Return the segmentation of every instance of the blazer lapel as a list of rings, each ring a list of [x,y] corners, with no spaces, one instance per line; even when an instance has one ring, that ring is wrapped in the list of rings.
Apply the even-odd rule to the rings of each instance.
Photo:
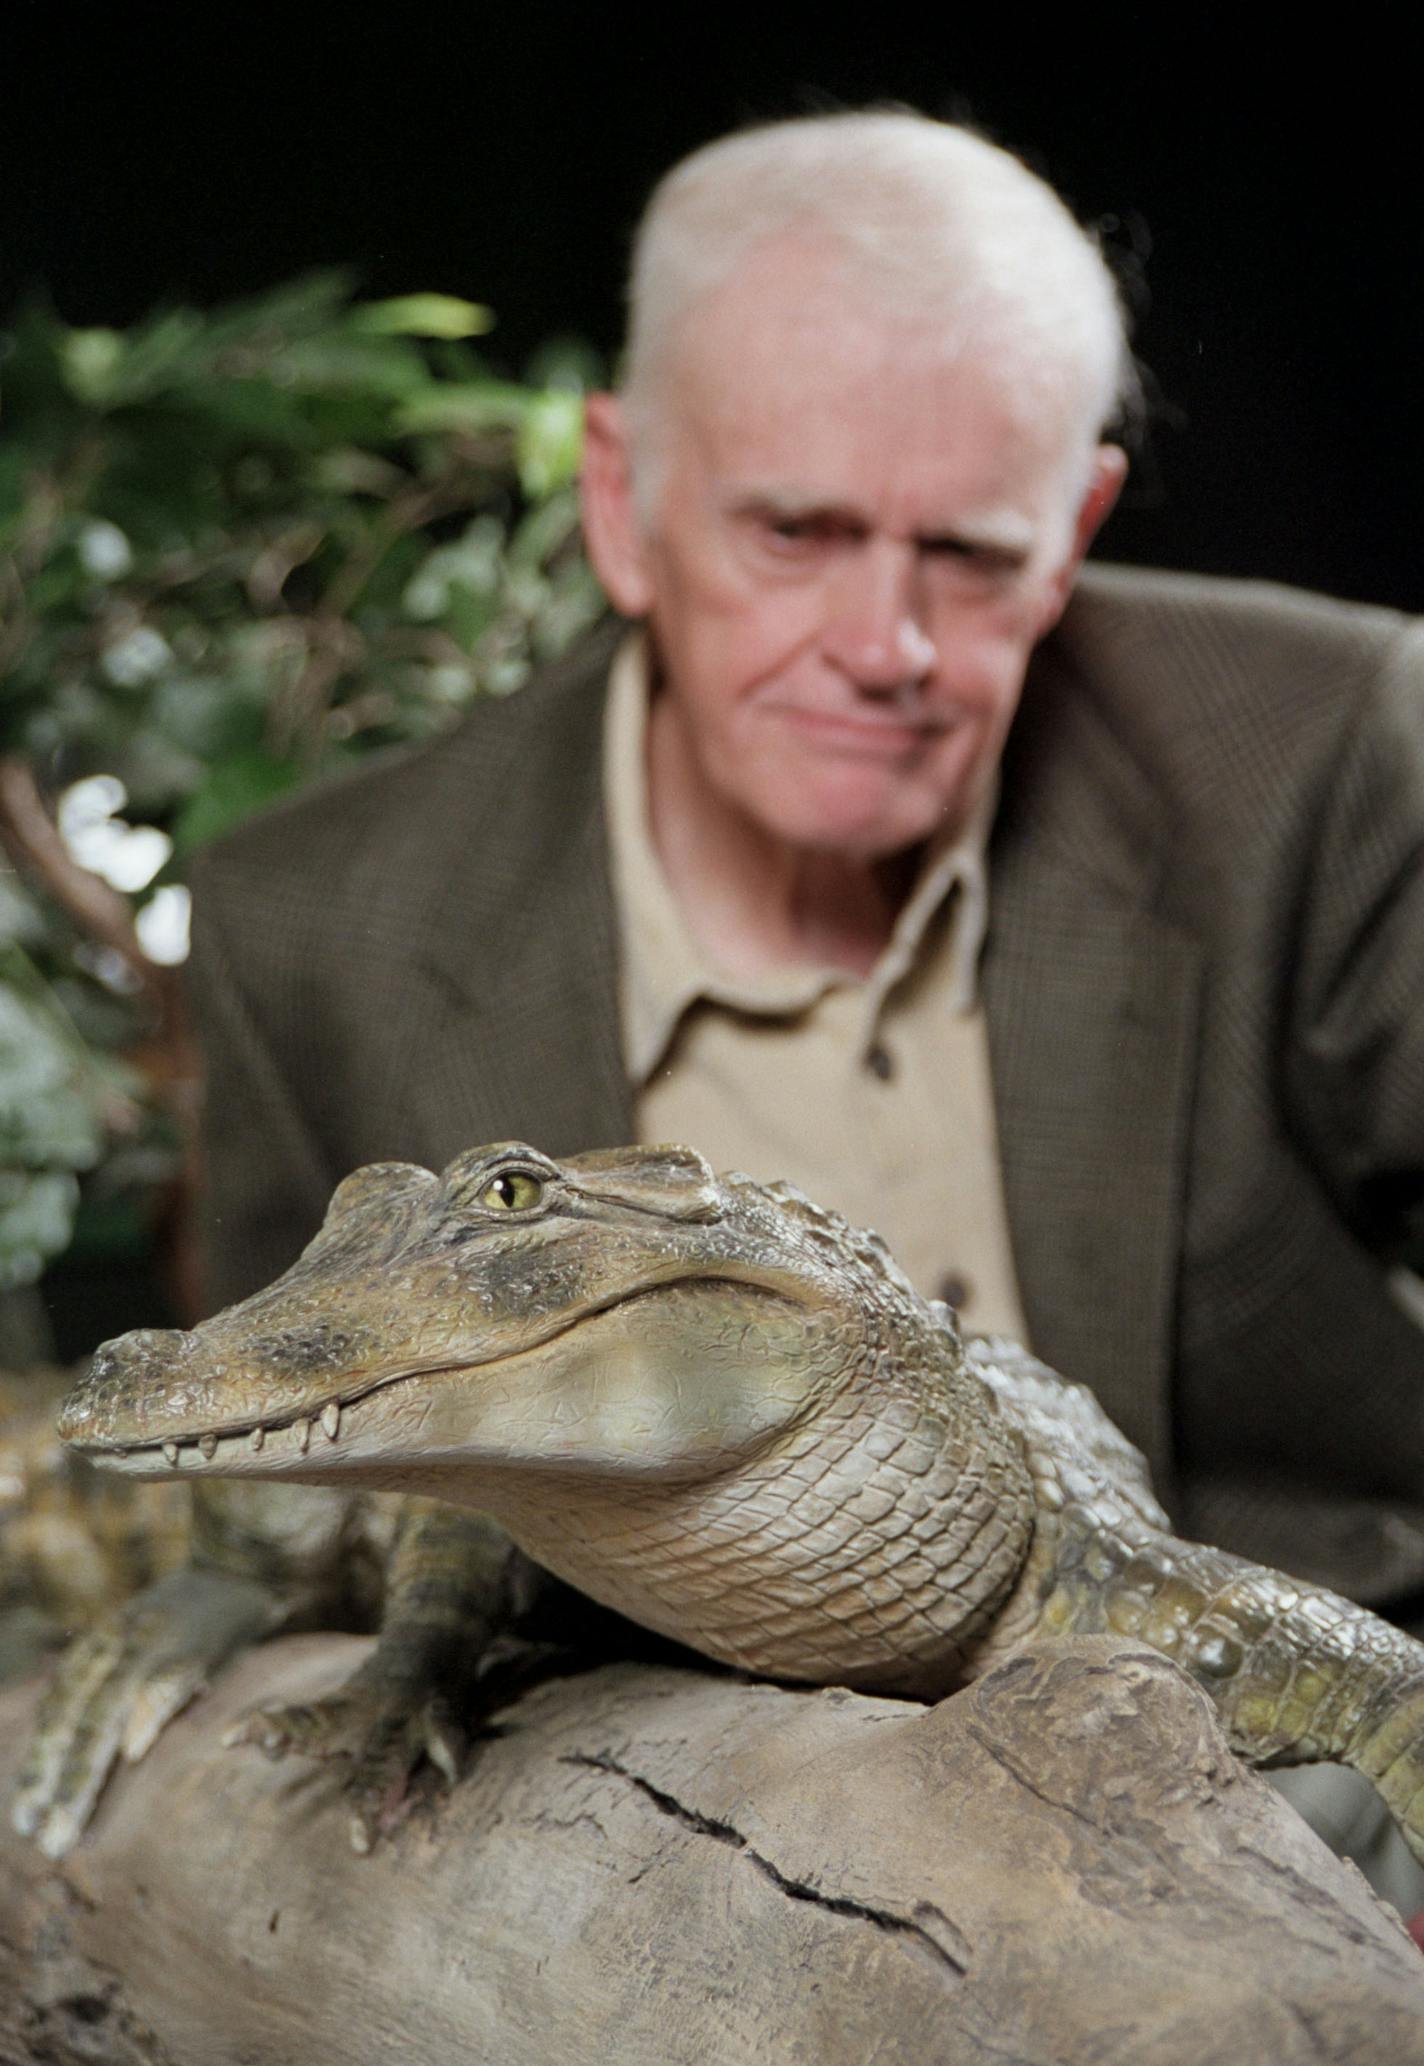
[[[633,1137],[632,1107],[622,1064],[617,1004],[616,931],[602,812],[601,745],[604,686],[614,638],[610,633],[568,665],[466,726],[448,768],[453,793],[448,808],[460,835],[441,859],[442,874],[412,948],[409,972],[411,1127],[422,1158],[436,1166],[463,1148],[491,1140],[524,1139],[554,1155],[623,1143]]]
[[[991,849],[991,915],[983,984],[1006,1199],[1022,1295],[1035,1350],[1068,1377],[1091,1385],[1108,1413],[1147,1454],[1160,1492],[1169,1493],[1172,1462],[1170,1382],[1201,968],[1197,942],[1153,907],[1164,858],[1163,831],[1136,771],[1073,682],[1046,657],[1036,671],[1004,780],[1004,798]]]
[[[985,996],[1006,1199],[1025,1311],[1035,1351],[1067,1376],[1090,1384],[1108,1413],[1147,1454],[1160,1490],[1166,1489],[1171,1460],[1168,1376],[1171,1361],[1198,974],[1195,948],[1142,914],[1107,912],[1075,894],[1063,879],[996,900],[998,943],[985,969]]]

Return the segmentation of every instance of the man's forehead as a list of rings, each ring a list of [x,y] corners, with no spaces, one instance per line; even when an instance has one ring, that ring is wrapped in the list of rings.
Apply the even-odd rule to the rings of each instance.
[[[732,271],[685,310],[670,355],[678,386],[715,384],[727,372],[746,374],[778,365],[807,366],[846,378],[971,366],[986,374],[1012,366],[1019,384],[1057,395],[1063,393],[1067,367],[1048,363],[1037,335],[1015,319],[1010,298],[972,290],[928,313],[921,304],[910,308],[882,279],[826,245],[786,236],[754,248]]]
[[[674,395],[674,464],[679,449],[699,480],[701,494],[725,514],[842,518],[849,523],[883,523],[924,534],[968,530],[1009,551],[1028,548],[1047,503],[1059,503],[1070,445],[1061,419],[1017,407],[1012,394],[971,364],[939,363],[919,369],[817,354],[784,362],[756,348],[699,368]]]
[[[1018,504],[1026,488],[1034,497],[1045,470],[1057,473],[1066,450],[1083,443],[1080,417],[1061,379],[1019,365],[994,344],[958,338],[881,308],[847,304],[843,282],[791,264],[784,277],[753,263],[706,297],[671,358],[666,403],[671,422],[736,493],[771,492],[790,500],[834,498],[849,477],[865,480],[880,461],[901,476],[964,468],[993,477],[975,488],[975,499]]]

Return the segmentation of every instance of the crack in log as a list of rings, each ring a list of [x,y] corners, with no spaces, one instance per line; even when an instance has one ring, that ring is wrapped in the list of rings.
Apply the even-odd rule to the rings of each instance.
[[[1375,1941],[1359,1920],[1351,1916],[1333,1892],[1309,1878],[1295,1866],[1271,1854],[1253,1842],[1242,1840],[1235,1845],[1236,1853],[1282,1884],[1312,1919],[1321,1921],[1333,1933],[1338,1931],[1352,1947],[1368,1947]],[[1376,1906],[1407,1936],[1403,1920],[1391,1902],[1378,1896]]]
[[[609,1758],[572,1753],[559,1761],[620,1778],[653,1803],[657,1809],[685,1827],[731,1847],[790,1898],[805,1901],[839,1916],[868,1923],[889,1933],[902,1935],[959,1979],[968,1972],[969,1946],[960,1955],[950,1951],[936,1936],[916,1922],[898,1914],[847,1898],[827,1894],[804,1881],[791,1878],[751,1845],[747,1838],[730,1823],[714,1820],[690,1808],[643,1777]],[[960,1934],[948,1917],[931,1904],[923,1903],[920,1912],[933,1915],[958,1938]]]

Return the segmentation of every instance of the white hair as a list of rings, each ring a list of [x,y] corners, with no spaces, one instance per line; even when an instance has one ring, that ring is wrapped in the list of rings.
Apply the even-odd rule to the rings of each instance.
[[[676,165],[654,189],[636,236],[629,289],[629,327],[623,393],[640,470],[665,406],[664,375],[690,311],[759,249],[785,241],[828,256],[839,288],[859,307],[874,293],[879,310],[919,330],[929,327],[948,356],[972,349],[1007,359],[1017,376],[1069,389],[1086,443],[1095,442],[1136,390],[1123,307],[1102,252],[1053,189],[1010,154],[961,127],[905,110],[832,113],[767,124],[717,140]]]

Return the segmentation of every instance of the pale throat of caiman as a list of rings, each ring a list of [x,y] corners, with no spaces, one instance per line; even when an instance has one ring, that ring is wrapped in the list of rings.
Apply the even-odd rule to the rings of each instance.
[[[525,1148],[472,1151],[438,1179],[402,1165],[379,1165],[346,1181],[318,1238],[278,1284],[187,1334],[136,1333],[104,1347],[66,1407],[61,1432],[96,1461],[130,1473],[335,1479],[449,1499],[491,1512],[532,1556],[594,1598],[727,1662],[793,1677],[886,1683],[886,1669],[935,1678],[1012,1586],[1027,1556],[1031,1507],[1020,1446],[982,1386],[966,1382],[952,1323],[934,1318],[899,1279],[868,1300],[864,1274],[758,1205],[757,1187],[728,1192],[694,1156],[676,1165],[664,1199],[592,1156],[557,1165]]]

